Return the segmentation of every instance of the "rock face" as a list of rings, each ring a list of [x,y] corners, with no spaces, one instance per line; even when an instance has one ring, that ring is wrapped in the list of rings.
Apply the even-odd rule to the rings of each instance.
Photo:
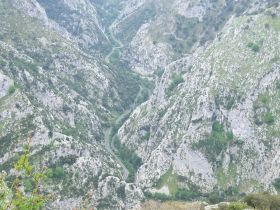
[[[81,208],[90,199],[88,208],[107,209],[131,209],[139,204],[146,192],[159,193],[175,197],[179,189],[194,193],[210,193],[216,190],[246,192],[268,190],[277,193],[272,181],[280,176],[280,104],[280,69],[279,62],[280,20],[279,5],[277,1],[247,0],[229,1],[195,0],[122,0],[118,1],[80,0],[2,0],[0,6],[0,171],[5,170],[9,173],[18,153],[22,152],[28,135],[32,132],[32,161],[38,168],[45,166],[54,171],[63,171],[63,176],[53,176],[46,190],[55,194],[57,199],[47,204],[53,209]],[[123,171],[128,171],[130,178],[135,170],[135,181],[123,179]],[[124,153],[131,154],[122,160],[117,159]],[[104,135],[108,129],[113,131],[108,136]]]
[[[122,74],[111,69],[94,53],[90,54],[86,48],[95,45],[102,45],[101,33],[95,16],[94,9],[87,1],[62,1],[56,2],[44,1],[18,1],[1,1],[0,6],[1,18],[0,44],[0,169],[9,172],[13,165],[16,155],[22,151],[23,147],[27,142],[28,135],[32,132],[32,161],[38,167],[46,166],[54,171],[58,169],[63,171],[63,177],[51,177],[47,190],[55,193],[57,200],[52,204],[56,209],[69,208],[80,206],[88,192],[93,191],[95,196],[90,203],[101,204],[103,200],[111,198],[119,202],[112,204],[116,209],[139,202],[143,196],[142,192],[135,186],[131,186],[123,182],[117,177],[121,177],[122,169],[116,162],[114,157],[106,150],[103,132],[108,122],[113,116],[113,111],[122,110],[130,103],[126,95],[133,98],[133,94],[129,93],[126,82],[121,81]],[[126,197],[119,198],[117,192],[110,189],[114,186],[124,186]],[[63,10],[66,20],[56,17],[51,7]],[[82,33],[76,33],[76,24],[81,24]],[[138,82],[134,82],[131,87],[137,91]],[[83,27],[88,28],[93,31],[84,32]],[[113,176],[112,181],[106,180],[108,176]],[[87,22],[79,23],[79,19]],[[102,53],[96,49],[96,54]],[[125,92],[121,87],[126,87]]]
[[[277,45],[279,41],[279,19],[278,4],[268,5],[263,2],[250,2],[256,5],[248,10],[244,6],[242,14],[238,13],[229,18],[213,40],[209,39],[206,45],[199,47],[193,47],[193,54],[184,55],[165,66],[163,76],[156,80],[156,87],[150,99],[137,108],[118,133],[121,142],[133,150],[142,158],[144,163],[138,170],[136,183],[147,188],[152,187],[168,170],[172,169],[173,173],[186,178],[189,182],[198,186],[202,192],[210,192],[217,187],[225,190],[232,186],[243,192],[251,192],[259,189],[274,190],[272,183],[275,178],[279,177],[279,103],[279,90],[280,68],[278,60],[279,51]],[[203,21],[205,13],[202,7],[193,5],[189,10],[191,15]],[[144,34],[141,28],[138,33],[143,34],[139,40],[144,40],[149,34]],[[148,63],[157,68],[153,61],[154,55]],[[239,3],[233,3],[233,7],[243,5]],[[212,5],[205,2],[204,9]],[[149,135],[143,135],[143,131],[147,131]],[[183,6],[178,12],[185,11]],[[141,65],[141,59],[136,65]],[[143,46],[142,49],[150,49]]]

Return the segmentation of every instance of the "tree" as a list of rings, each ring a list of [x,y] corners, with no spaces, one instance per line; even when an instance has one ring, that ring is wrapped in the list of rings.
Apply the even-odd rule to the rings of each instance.
[[[15,210],[13,209],[24,210],[39,210],[44,206],[48,199],[41,191],[42,182],[44,181],[46,177],[44,171],[38,171],[40,172],[35,171],[33,166],[30,163],[30,150],[31,136],[29,141],[28,146],[26,146],[24,150],[24,154],[20,156],[19,160],[14,164],[14,169],[16,177],[12,183],[12,187],[8,187],[8,184],[5,182],[6,174],[5,172],[2,172],[0,176],[0,210],[4,210],[8,209]]]

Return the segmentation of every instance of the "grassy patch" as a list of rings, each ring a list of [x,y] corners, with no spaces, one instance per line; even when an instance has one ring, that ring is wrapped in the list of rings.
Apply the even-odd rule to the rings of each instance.
[[[271,112],[267,112],[263,114],[262,119],[263,122],[268,125],[272,125],[275,121],[275,119],[272,113]]]
[[[33,72],[37,72],[38,68],[38,66],[34,63],[29,62],[22,59],[15,58],[12,62],[13,64],[19,68],[21,68],[32,71]]]
[[[274,124],[275,120],[275,117],[271,111],[271,107],[272,108],[271,104],[274,98],[267,92],[258,96],[258,97],[254,104],[255,119],[255,123],[258,125],[260,125],[265,124],[270,125]]]
[[[225,131],[224,126],[218,122],[216,121],[215,121],[212,126],[212,131],[205,139],[193,144],[192,147],[193,149],[202,151],[210,161],[214,162],[216,161],[216,157],[224,150],[225,150],[228,144],[233,141],[234,136],[233,136],[232,132],[229,132]]]
[[[259,52],[260,50],[260,45],[256,43],[252,42],[249,42],[247,45],[248,49],[249,48],[254,52]]]
[[[171,167],[160,179],[157,184],[157,188],[160,189],[165,186],[167,186],[171,195],[174,196],[175,196],[176,193],[178,189],[177,178],[177,176],[174,172],[173,174],[173,170]]]
[[[271,25],[274,30],[279,31],[280,31],[280,17],[274,17],[276,18],[272,18],[271,21]]]
[[[172,77],[171,83],[170,84],[167,90],[167,94],[169,97],[178,85],[184,82],[184,80],[182,76],[182,75],[173,74]]]
[[[221,167],[217,169],[217,177],[218,183],[221,188],[225,190],[229,187],[233,185],[234,185],[236,176],[237,174],[237,168],[235,164],[231,163],[228,168],[228,169],[227,173],[225,173],[223,168]]]
[[[8,89],[8,94],[11,95],[15,92],[16,89],[14,85],[10,85]]]

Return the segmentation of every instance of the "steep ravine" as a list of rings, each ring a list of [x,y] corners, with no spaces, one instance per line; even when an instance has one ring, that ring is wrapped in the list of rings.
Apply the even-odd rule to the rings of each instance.
[[[148,193],[160,193],[159,198],[184,200],[203,199],[215,192],[226,197],[226,193],[247,193],[265,190],[278,193],[272,182],[280,176],[280,50],[280,8],[277,0],[225,0],[221,1],[205,0],[52,0],[1,0],[0,8],[0,171],[5,170],[9,175],[13,175],[12,167],[17,155],[21,150],[30,131],[34,132],[32,152],[32,165],[48,167],[51,171],[62,170],[64,176],[50,178],[46,189],[58,198],[47,205],[52,209],[80,209],[86,195],[92,192],[92,204],[99,210],[126,210],[131,209],[145,199],[155,198]]]
[[[108,30],[109,30],[109,34],[113,41],[117,46],[114,46],[110,52],[110,53],[107,54],[105,58],[105,61],[108,63],[110,63],[110,58],[116,50],[121,50],[124,46],[122,42],[116,38],[112,30],[112,29],[111,25]]]

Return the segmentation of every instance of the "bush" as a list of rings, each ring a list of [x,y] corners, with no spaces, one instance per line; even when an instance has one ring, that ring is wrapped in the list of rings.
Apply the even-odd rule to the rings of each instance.
[[[33,63],[30,62],[22,59],[14,59],[13,62],[13,64],[19,68],[21,68],[32,71],[33,72],[37,72],[38,68],[37,64]]]
[[[249,195],[244,198],[244,202],[248,205],[254,208],[261,210],[268,210],[266,209],[275,210],[279,210],[280,202],[280,196],[278,195],[272,195],[266,192],[265,193],[257,194],[253,194]]]
[[[192,146],[193,149],[201,149],[205,154],[207,158],[211,161],[215,161],[217,156],[227,147],[228,143],[232,141],[234,137],[232,132],[226,132],[223,125],[216,121],[216,122],[213,123],[212,127],[212,131],[210,135],[205,139],[196,143],[195,142]]]
[[[280,177],[278,178],[276,178],[273,183],[273,185],[278,192],[280,192]]]
[[[156,200],[163,201],[173,200],[174,199],[170,196],[160,193],[155,193],[153,194],[149,192],[146,192],[145,195],[147,198]]]
[[[216,204],[225,200],[225,194],[220,192],[212,192],[214,193],[210,193],[208,196],[208,202],[211,204]]]
[[[125,190],[125,185],[120,185],[122,186],[118,187],[116,191],[118,196],[119,197],[123,199],[127,198],[126,197]]]
[[[46,177],[44,173],[35,171],[33,166],[31,165],[29,160],[30,158],[30,145],[24,150],[24,154],[20,156],[19,160],[14,164],[14,169],[17,175],[12,183],[12,188],[8,187],[5,181],[5,173],[0,174],[0,209],[9,209],[30,210],[37,210],[42,209],[47,201],[47,197],[41,194],[41,185],[43,181],[44,181]],[[20,188],[24,185],[24,189]]]
[[[271,112],[268,112],[264,114],[262,119],[264,123],[268,124],[269,125],[273,124],[275,120],[274,117]]]
[[[198,197],[202,194],[196,190],[193,191],[191,190],[180,188],[179,188],[176,193],[175,196],[176,199],[179,200],[183,200],[188,201]]]
[[[61,167],[56,167],[52,169],[48,169],[47,174],[47,175],[49,178],[60,179],[64,177],[64,169]]]
[[[230,203],[229,208],[228,206],[227,210],[243,210],[247,208],[248,207],[245,203],[237,202],[232,202],[234,203]]]
[[[167,94],[170,95],[173,90],[180,84],[184,82],[184,80],[182,76],[181,75],[173,74],[172,76],[172,80],[170,86],[168,87]]]
[[[248,47],[254,52],[259,52],[260,50],[260,46],[258,44],[251,42],[250,41],[247,45],[247,47]]]
[[[8,89],[8,94],[11,95],[15,92],[16,89],[14,85],[10,85]]]
[[[276,86],[277,89],[280,90],[280,81],[277,81]]]

